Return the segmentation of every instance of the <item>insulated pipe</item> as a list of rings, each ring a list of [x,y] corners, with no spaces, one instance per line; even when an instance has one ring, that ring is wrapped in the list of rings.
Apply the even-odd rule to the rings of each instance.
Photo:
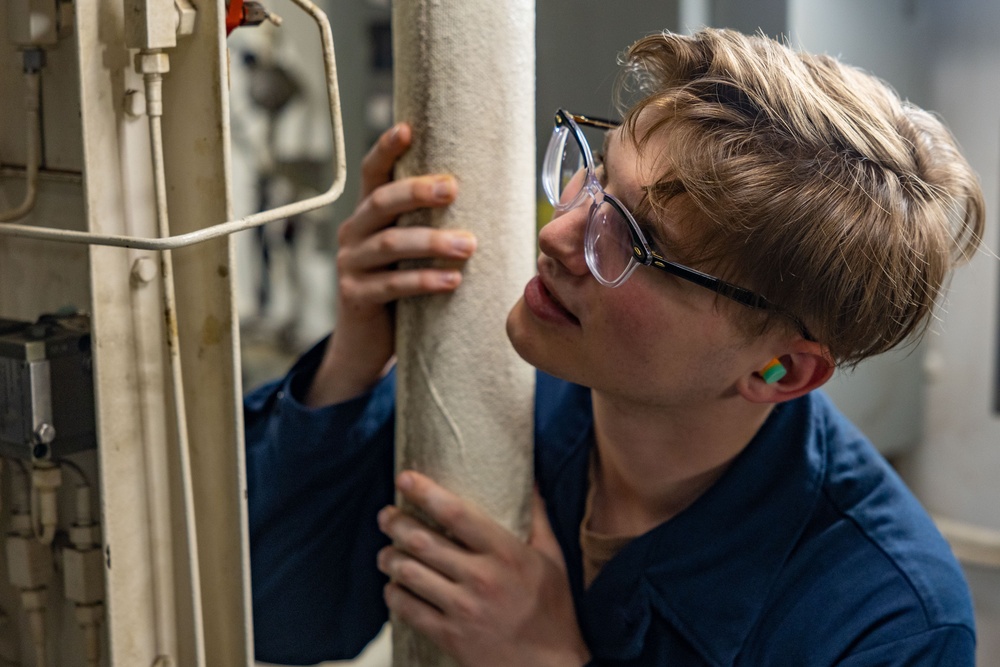
[[[523,537],[528,534],[531,507],[534,373],[515,353],[505,335],[505,317],[533,274],[535,245],[534,0],[510,0],[502,3],[479,0],[396,0],[393,4],[395,115],[413,126],[413,145],[397,166],[397,176],[441,172],[455,174],[459,184],[459,198],[446,210],[422,211],[406,216],[399,224],[468,229],[476,235],[479,249],[466,266],[462,285],[455,294],[403,300],[397,306],[398,393],[396,418],[397,466],[420,470],[451,490],[479,504],[499,522]],[[394,664],[419,666],[452,664],[430,641],[393,619]]]

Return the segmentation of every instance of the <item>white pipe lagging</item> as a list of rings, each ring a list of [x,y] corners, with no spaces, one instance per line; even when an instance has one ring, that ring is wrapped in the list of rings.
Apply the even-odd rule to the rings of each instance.
[[[0,235],[51,241],[152,250],[169,250],[192,245],[305,213],[332,203],[342,195],[346,178],[346,165],[341,108],[331,25],[325,13],[309,0],[290,0],[315,20],[320,32],[327,92],[327,101],[330,109],[334,148],[333,155],[334,181],[327,190],[319,195],[233,220],[223,222],[206,228],[172,236],[153,238],[85,232],[7,223],[0,224]]]
[[[25,71],[25,80],[27,87],[27,92],[25,97],[26,111],[26,134],[27,138],[25,191],[22,203],[15,208],[5,211],[0,211],[0,222],[4,223],[25,217],[33,210],[37,199],[37,184],[41,158],[40,153],[40,71]]]
[[[413,145],[396,165],[396,177],[444,172],[453,174],[460,184],[458,198],[445,209],[417,211],[402,218],[399,223],[468,230],[477,237],[477,252],[464,267],[461,287],[455,293],[400,300],[396,305],[397,392],[396,397],[396,459],[398,467],[418,469],[485,510],[496,521],[518,535],[527,536],[531,508],[534,371],[516,353],[504,334],[507,311],[516,302],[535,268],[535,189],[534,0],[509,0],[503,3],[462,0],[395,0],[392,6],[394,30],[394,97],[396,119],[412,124]],[[392,618],[393,664],[418,667],[453,666],[456,662],[412,627]],[[469,369],[489,369],[487,378]]]

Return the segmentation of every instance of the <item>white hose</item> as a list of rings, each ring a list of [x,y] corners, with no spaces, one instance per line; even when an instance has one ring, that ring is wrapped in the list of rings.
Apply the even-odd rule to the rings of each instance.
[[[190,591],[192,606],[195,653],[198,665],[205,664],[204,631],[197,532],[188,430],[177,318],[177,310],[172,255],[168,248],[161,252],[161,263],[165,319],[178,449],[188,556],[190,571]],[[159,235],[165,239],[170,236],[162,129],[162,73],[143,72],[144,78],[152,158],[156,213]],[[167,475],[165,470],[146,470],[154,475]],[[172,624],[172,620],[160,617],[159,625]],[[169,579],[161,582],[161,591],[171,584]],[[160,654],[168,654],[161,649]]]
[[[40,73],[36,71],[27,71],[24,76],[27,87],[26,102],[27,140],[26,167],[26,189],[22,203],[16,208],[0,212],[0,222],[7,222],[17,220],[26,216],[33,210],[37,197],[37,186],[40,158],[39,150],[40,134]]]

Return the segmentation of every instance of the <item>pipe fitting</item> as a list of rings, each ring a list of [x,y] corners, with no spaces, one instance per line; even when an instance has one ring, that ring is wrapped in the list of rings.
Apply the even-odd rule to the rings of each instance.
[[[170,68],[168,54],[162,51],[156,50],[151,50],[147,51],[142,51],[135,56],[135,67],[138,72],[142,74],[165,74],[169,72]]]

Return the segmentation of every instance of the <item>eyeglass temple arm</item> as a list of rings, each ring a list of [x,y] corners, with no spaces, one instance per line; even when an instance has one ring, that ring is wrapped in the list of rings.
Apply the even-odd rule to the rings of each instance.
[[[654,266],[686,280],[712,290],[749,308],[774,312],[782,315],[791,319],[806,340],[815,341],[805,324],[795,316],[779,306],[769,301],[761,295],[690,268],[679,265],[651,252],[648,256],[648,263]]]
[[[565,113],[579,124],[585,124],[589,126],[605,129],[614,129],[621,125],[621,121],[615,121],[599,118],[584,115],[574,114],[567,112]]]

